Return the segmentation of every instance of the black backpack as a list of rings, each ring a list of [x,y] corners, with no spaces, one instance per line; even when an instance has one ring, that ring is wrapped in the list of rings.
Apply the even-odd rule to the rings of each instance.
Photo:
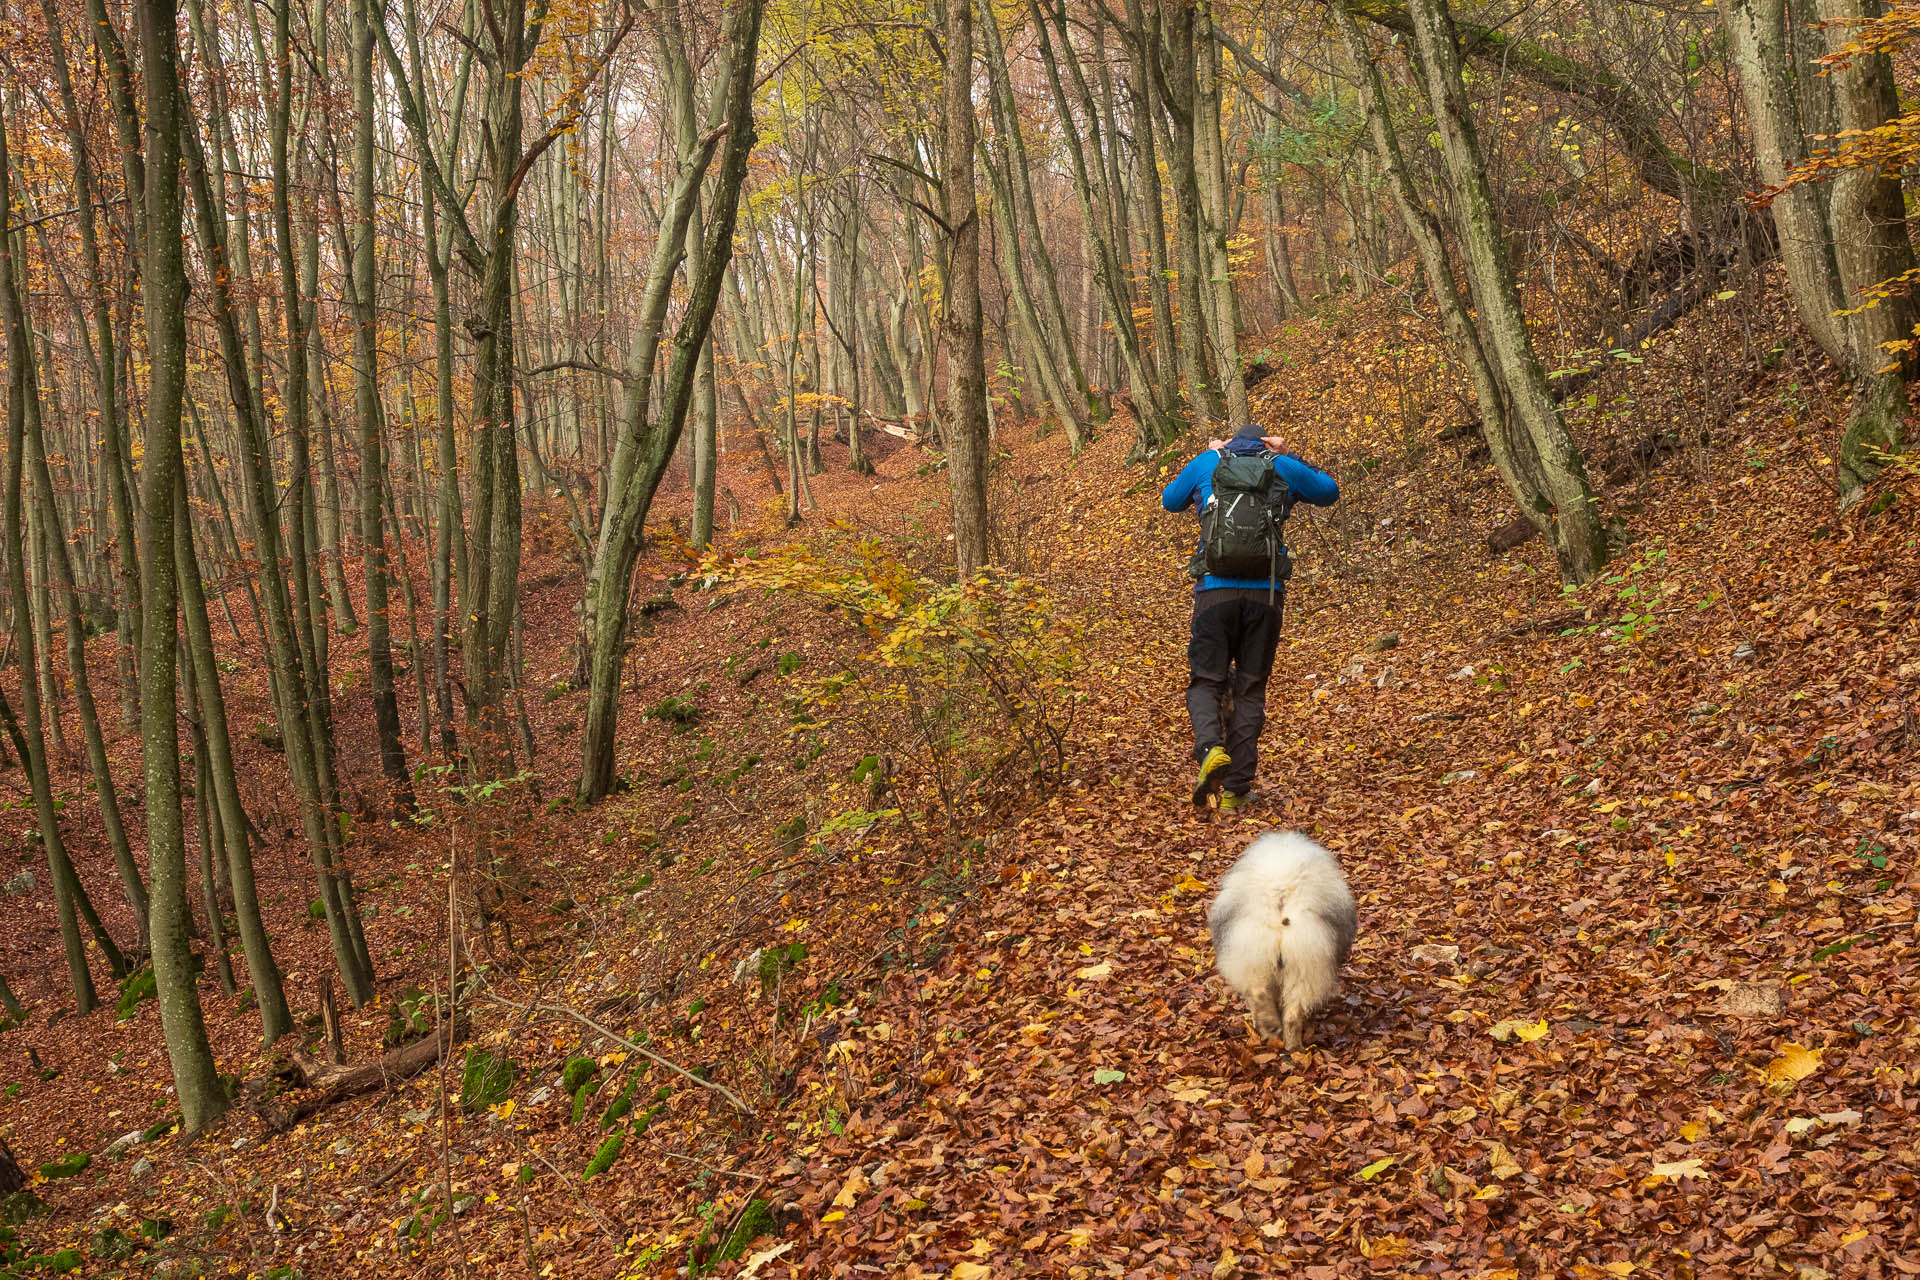
[[[1282,543],[1281,527],[1291,509],[1291,488],[1274,472],[1275,453],[1266,450],[1250,455],[1223,454],[1212,476],[1212,496],[1202,513],[1202,545],[1195,565],[1206,574],[1228,578],[1269,580],[1270,590],[1291,577],[1292,565]]]

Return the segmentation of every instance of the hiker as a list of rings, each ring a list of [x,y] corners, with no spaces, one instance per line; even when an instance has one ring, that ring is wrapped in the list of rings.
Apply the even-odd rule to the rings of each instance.
[[[1266,685],[1274,660],[1291,563],[1280,530],[1296,498],[1318,506],[1331,506],[1340,494],[1335,480],[1293,454],[1279,437],[1265,436],[1250,422],[1196,456],[1165,488],[1161,502],[1169,513],[1196,507],[1201,523],[1201,541],[1188,570],[1196,580],[1189,649],[1190,681],[1186,694],[1198,771],[1191,799],[1199,806],[1218,788],[1220,809],[1229,811],[1248,803],[1257,769],[1258,744],[1265,718]],[[1230,722],[1223,724],[1223,701],[1231,694]]]

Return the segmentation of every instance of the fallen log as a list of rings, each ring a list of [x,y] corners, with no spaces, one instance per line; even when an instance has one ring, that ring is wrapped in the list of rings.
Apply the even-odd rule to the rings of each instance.
[[[442,1026],[434,1033],[394,1049],[374,1060],[353,1066],[324,1063],[297,1046],[288,1051],[286,1065],[264,1080],[249,1083],[245,1091],[246,1106],[273,1132],[285,1132],[308,1117],[349,1098],[374,1091],[390,1089],[439,1062],[443,1054],[464,1037],[469,1027],[463,1018]],[[289,1091],[304,1091],[302,1097],[288,1098]]]

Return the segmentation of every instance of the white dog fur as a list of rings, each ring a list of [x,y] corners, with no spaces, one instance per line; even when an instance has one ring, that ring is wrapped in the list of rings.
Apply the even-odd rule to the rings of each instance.
[[[1269,832],[1256,839],[1224,877],[1207,916],[1221,977],[1247,1003],[1257,1030],[1267,1036],[1282,1034],[1288,1050],[1302,1048],[1309,1018],[1338,994],[1340,969],[1348,957],[1357,928],[1356,907],[1340,865],[1331,853],[1297,832]]]

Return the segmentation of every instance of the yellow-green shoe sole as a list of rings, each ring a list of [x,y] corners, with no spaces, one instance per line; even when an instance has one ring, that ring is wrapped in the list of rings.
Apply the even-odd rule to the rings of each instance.
[[[1205,805],[1209,794],[1218,787],[1217,775],[1231,764],[1231,757],[1222,747],[1215,747],[1210,749],[1205,758],[1201,761],[1191,799],[1195,805]]]

